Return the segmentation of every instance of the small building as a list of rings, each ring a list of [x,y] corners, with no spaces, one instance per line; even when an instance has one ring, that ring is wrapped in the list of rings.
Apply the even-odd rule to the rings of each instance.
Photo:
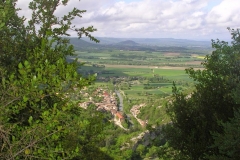
[[[123,115],[119,112],[116,112],[115,116],[117,117],[120,122],[122,122],[124,119]]]

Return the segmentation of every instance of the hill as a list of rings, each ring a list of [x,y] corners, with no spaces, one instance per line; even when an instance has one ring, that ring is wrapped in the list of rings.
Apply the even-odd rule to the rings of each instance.
[[[119,45],[130,46],[137,46],[141,45],[131,40],[125,40],[127,41],[122,41],[115,44],[115,45]]]

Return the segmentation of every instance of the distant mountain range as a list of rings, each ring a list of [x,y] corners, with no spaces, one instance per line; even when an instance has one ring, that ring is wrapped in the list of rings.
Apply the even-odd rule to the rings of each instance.
[[[127,41],[132,41],[139,44],[144,45],[148,45],[165,46],[180,46],[184,47],[189,46],[206,46],[211,47],[211,41],[199,41],[184,39],[165,38],[112,38],[100,37],[96,37],[99,41],[100,39],[100,44],[112,44]],[[92,42],[89,39],[84,37],[82,39],[88,42]]]
[[[77,39],[79,38],[70,38],[70,43],[74,46],[76,50],[95,49],[111,49],[124,50],[128,50],[155,51],[178,51],[191,49],[198,48],[210,49],[211,47],[211,42],[209,41],[198,41],[181,39],[165,38],[160,38],[156,39],[150,38],[128,38],[130,39],[122,38],[106,38],[98,37],[96,38],[100,40],[100,43],[96,43],[91,41],[87,38]]]

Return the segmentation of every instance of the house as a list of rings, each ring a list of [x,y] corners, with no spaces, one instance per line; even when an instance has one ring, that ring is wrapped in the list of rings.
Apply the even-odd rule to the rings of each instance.
[[[116,112],[115,116],[117,117],[120,122],[122,122],[124,119],[123,115],[119,112]]]

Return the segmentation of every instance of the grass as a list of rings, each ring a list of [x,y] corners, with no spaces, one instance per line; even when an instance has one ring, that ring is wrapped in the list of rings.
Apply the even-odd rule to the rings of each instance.
[[[174,67],[171,68],[173,69],[154,69],[154,74],[159,74],[161,76],[168,76],[166,77],[171,76],[175,76],[178,75],[176,76],[182,75],[186,75],[185,71],[183,70],[178,70],[174,69]]]
[[[172,92],[172,86],[168,86],[170,87],[165,87],[160,89],[160,91],[166,94],[171,94]]]
[[[125,94],[127,94],[129,98],[140,99],[147,99],[150,97],[148,96],[154,95],[171,94],[172,92],[172,83],[150,83],[149,86],[153,86],[157,88],[145,89],[144,90],[145,85],[144,84],[132,85],[130,90],[124,90]]]

